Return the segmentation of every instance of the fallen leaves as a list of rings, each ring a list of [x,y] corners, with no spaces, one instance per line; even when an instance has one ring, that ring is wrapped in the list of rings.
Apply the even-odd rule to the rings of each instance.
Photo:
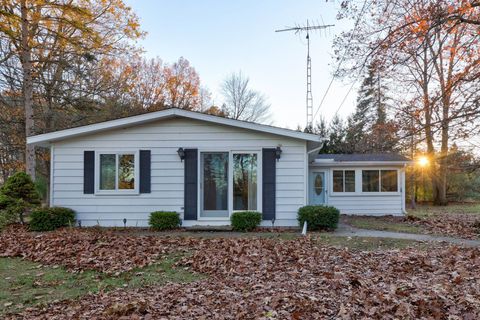
[[[0,235],[1,253],[16,252],[29,259],[45,260],[57,264],[62,262],[74,271],[93,266],[101,270],[116,272],[149,262],[162,255],[154,252],[170,252],[174,250],[187,250],[191,253],[180,260],[176,266],[209,275],[205,280],[186,284],[170,283],[166,285],[135,289],[122,288],[111,292],[85,296],[75,301],[61,301],[45,307],[26,310],[19,316],[34,319],[116,319],[120,318],[139,319],[301,319],[309,318],[370,319],[441,319],[480,318],[480,248],[438,247],[425,251],[412,248],[400,250],[357,252],[321,246],[308,237],[287,241],[253,238],[232,238],[196,239],[184,238],[126,237],[106,232],[94,233],[81,230],[66,230],[32,237],[19,232],[15,234],[28,244],[13,244],[14,235]],[[73,259],[66,249],[49,250],[47,246],[60,243],[74,247],[79,260]],[[110,250],[106,254],[96,242],[110,244]],[[140,254],[133,250],[120,248],[141,245]],[[36,248],[41,251],[34,253],[28,251]]]
[[[459,213],[454,214],[452,213],[446,213],[444,214],[439,214],[432,216],[410,220],[409,222],[415,225],[420,225],[425,229],[427,233],[440,235],[444,235],[469,239],[479,239],[479,229],[475,227],[475,223],[480,219],[477,214]]]
[[[186,251],[192,239],[148,237],[142,236],[115,235],[111,232],[92,229],[65,229],[47,233],[36,234],[28,232],[23,227],[15,226],[0,234],[0,257],[20,257],[47,265],[62,265],[74,271],[80,271],[88,269],[100,271],[110,274],[116,274],[149,265],[163,256],[173,252]]]

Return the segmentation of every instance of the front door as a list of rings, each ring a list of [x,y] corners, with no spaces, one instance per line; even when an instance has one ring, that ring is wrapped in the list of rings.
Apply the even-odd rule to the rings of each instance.
[[[326,186],[325,171],[311,171],[309,177],[309,205],[320,205],[325,204],[326,192]]]

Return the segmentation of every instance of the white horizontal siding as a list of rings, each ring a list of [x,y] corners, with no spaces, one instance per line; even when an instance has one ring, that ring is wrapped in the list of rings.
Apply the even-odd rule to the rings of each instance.
[[[251,151],[282,146],[282,157],[277,163],[277,225],[295,225],[298,208],[306,203],[305,189],[306,143],[301,140],[286,138],[268,134],[185,119],[172,119],[125,129],[116,130],[55,143],[52,165],[53,184],[52,205],[69,207],[77,211],[77,219],[82,220],[82,225],[122,226],[125,217],[128,225],[146,226],[150,212],[158,210],[168,210],[183,213],[184,173],[184,163],[180,161],[177,152],[178,147],[206,149],[245,150]],[[101,195],[83,194],[83,150],[112,151],[124,151],[146,149],[151,150],[151,193],[134,195]],[[198,221],[188,222],[184,222],[196,224]]]
[[[371,215],[375,216],[378,215],[402,215],[402,208],[401,204],[402,198],[400,194],[398,195],[393,195],[371,196],[366,195],[360,196],[343,196],[329,197],[328,204],[334,206],[340,210],[342,214]]]

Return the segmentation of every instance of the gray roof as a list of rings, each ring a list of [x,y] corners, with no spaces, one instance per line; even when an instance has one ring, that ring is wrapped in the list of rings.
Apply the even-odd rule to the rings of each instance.
[[[376,154],[370,153],[365,154],[318,154],[316,159],[323,160],[333,160],[336,162],[365,162],[369,161],[380,162],[384,161],[387,162],[391,161],[398,162],[408,162],[412,160],[404,156],[399,154],[389,153],[380,153]]]

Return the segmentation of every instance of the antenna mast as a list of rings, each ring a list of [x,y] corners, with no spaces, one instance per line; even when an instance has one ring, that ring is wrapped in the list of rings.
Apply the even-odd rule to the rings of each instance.
[[[313,123],[313,107],[312,84],[312,72],[311,68],[310,45],[310,30],[320,30],[328,28],[335,25],[318,25],[310,26],[308,19],[306,26],[302,26],[290,27],[285,29],[275,30],[275,32],[288,32],[292,31],[296,34],[299,34],[301,32],[306,32],[307,48],[307,69],[306,73],[307,77],[306,105],[306,121],[307,127],[312,127]]]

